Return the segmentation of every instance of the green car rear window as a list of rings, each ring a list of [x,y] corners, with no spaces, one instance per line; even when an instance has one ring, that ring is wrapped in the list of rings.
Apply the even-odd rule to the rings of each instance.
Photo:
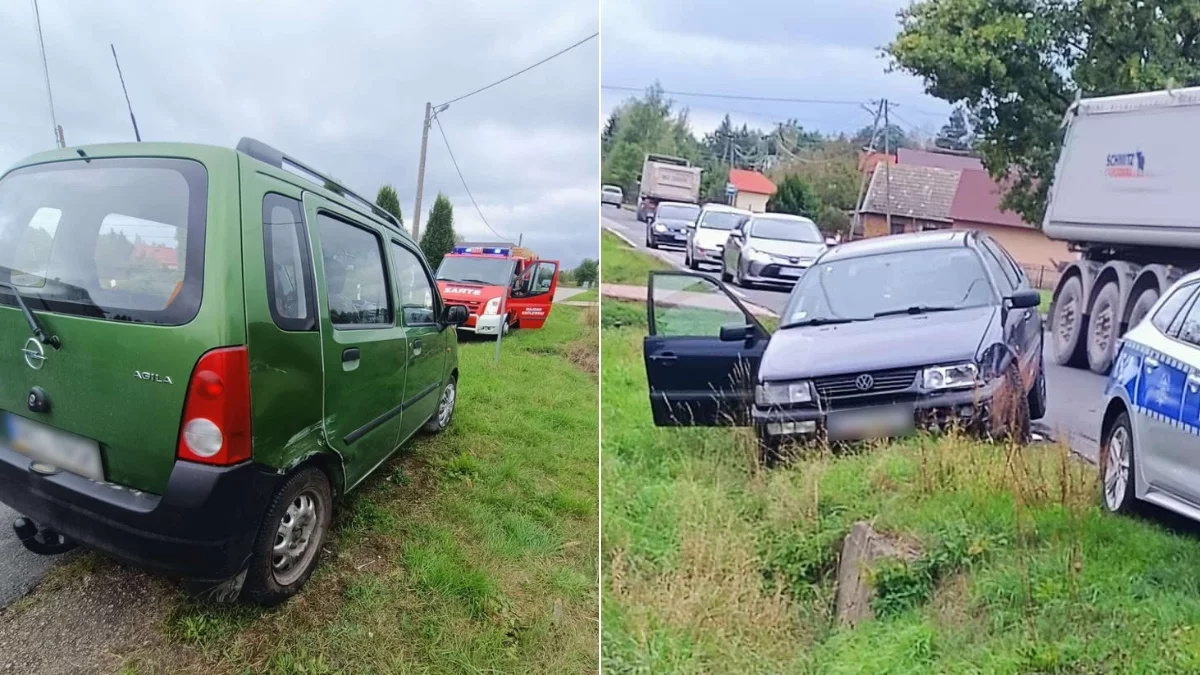
[[[183,325],[195,317],[201,304],[207,198],[207,174],[202,164],[190,160],[154,158],[95,159],[30,166],[12,171],[0,181],[0,282],[12,283],[32,309],[118,321],[164,325]],[[0,285],[0,304],[16,305],[10,290]]]

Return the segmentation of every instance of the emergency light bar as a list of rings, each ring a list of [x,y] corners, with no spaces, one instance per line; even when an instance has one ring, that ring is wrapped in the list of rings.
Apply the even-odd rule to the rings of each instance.
[[[510,248],[492,247],[457,246],[452,249],[452,253],[457,254],[474,254],[508,256],[512,253]]]

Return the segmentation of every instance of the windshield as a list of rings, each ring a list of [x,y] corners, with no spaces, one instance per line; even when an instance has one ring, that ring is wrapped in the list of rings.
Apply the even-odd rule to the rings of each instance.
[[[720,211],[710,211],[703,215],[702,220],[699,222],[698,227],[724,230],[731,230],[740,222],[745,218],[744,214]]]
[[[785,326],[843,320],[866,320],[885,313],[925,310],[961,309],[995,304],[996,297],[977,254],[968,248],[938,248],[896,252],[830,261],[808,270],[796,285],[783,314]]]
[[[196,315],[201,299],[206,208],[206,171],[195,161],[172,159],[121,158],[70,161],[27,167],[13,171],[0,182],[0,282],[12,282],[32,309],[124,321],[174,325],[186,323]],[[16,305],[11,292],[0,288],[0,304]]]
[[[768,218],[756,218],[753,222],[751,229],[750,236],[754,238],[811,243],[822,243],[823,239],[818,229],[812,222],[792,219]]]
[[[603,192],[611,194],[621,194],[622,190],[619,188],[610,186],[606,186],[602,188]]]
[[[466,256],[445,256],[442,261],[436,275],[438,280],[454,281],[499,286],[506,286],[509,282],[513,263],[512,259]]]
[[[657,214],[658,219],[695,221],[699,211],[699,207],[694,205],[670,204],[663,204],[658,207]]]

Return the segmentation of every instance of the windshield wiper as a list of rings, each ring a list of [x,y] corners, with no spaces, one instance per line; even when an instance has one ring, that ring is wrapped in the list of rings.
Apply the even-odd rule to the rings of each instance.
[[[812,326],[833,325],[870,320],[867,318],[842,318],[824,317],[822,318],[815,318],[794,322],[780,326],[780,329],[786,329],[795,327]]]
[[[40,324],[37,318],[29,308],[16,285],[10,282],[0,281],[0,286],[9,290],[13,295],[27,322],[34,337],[42,344],[50,346],[57,350],[61,347],[61,341],[57,335],[48,336]]]
[[[887,316],[902,315],[906,314],[915,315],[935,312],[954,311],[962,308],[955,306],[942,306],[920,305],[915,305],[905,308],[890,310],[875,313],[873,317],[878,318]]]

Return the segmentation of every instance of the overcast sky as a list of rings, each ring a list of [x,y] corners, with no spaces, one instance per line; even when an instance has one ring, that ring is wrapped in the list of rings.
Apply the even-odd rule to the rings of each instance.
[[[899,29],[895,13],[910,0],[756,0],[731,3],[721,0],[603,0],[603,84],[643,88],[657,80],[668,91],[722,93],[754,96],[859,101],[886,97],[896,104],[891,121],[904,127],[935,131],[947,120],[949,106],[924,94],[920,80],[898,73],[886,73],[887,61],[879,56],[879,48],[889,42]],[[721,100],[675,96],[676,103],[690,108],[694,131],[698,135],[713,129],[727,112],[735,122],[767,128],[789,118],[796,118],[806,127],[828,132],[853,131],[871,123],[873,116],[858,105]],[[600,97],[605,117],[631,93],[605,89]]]
[[[398,188],[406,225],[411,225],[424,103],[450,100],[529,65],[595,32],[600,25],[597,0],[394,2],[297,2],[280,0],[179,2],[39,0],[56,113],[69,146],[134,139],[109,47],[115,42],[143,140],[200,142],[232,147],[243,136],[255,137],[333,175],[370,199],[385,181]],[[599,40],[593,40],[542,66],[449,108],[440,118],[462,171],[487,220],[505,239],[524,234],[524,244],[568,267],[598,254],[597,216]],[[0,2],[0,170],[54,143],[30,2]],[[440,190],[454,203],[456,231],[469,239],[495,239],[473,210],[435,126],[429,138],[424,211]]]

